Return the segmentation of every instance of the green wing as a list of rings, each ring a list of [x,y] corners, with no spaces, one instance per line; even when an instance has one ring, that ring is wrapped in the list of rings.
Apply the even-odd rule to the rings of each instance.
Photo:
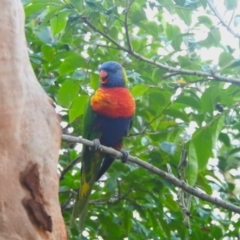
[[[83,128],[82,137],[85,138],[89,139],[92,135],[96,134],[98,137],[100,134],[100,132],[96,132],[92,131],[93,126],[96,119],[96,113],[93,112],[90,103],[90,101],[89,100],[86,106],[83,121]]]
[[[76,202],[73,211],[72,224],[75,219],[79,217],[79,227],[80,231],[82,230],[84,221],[86,216],[88,204],[91,192],[94,184],[98,175],[99,170],[101,165],[104,154],[100,151],[91,151],[89,147],[84,145],[83,147],[82,154],[81,180],[81,183]],[[89,101],[86,107],[85,113],[83,121],[83,132],[82,137],[91,140],[95,139],[99,139],[102,133],[93,126],[96,122],[96,114],[92,111],[91,106]]]

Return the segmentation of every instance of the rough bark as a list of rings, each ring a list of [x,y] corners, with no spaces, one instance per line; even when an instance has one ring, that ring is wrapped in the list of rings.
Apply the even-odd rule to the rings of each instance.
[[[24,31],[24,17],[23,8],[20,0],[0,0],[0,240],[12,239],[10,240],[18,239],[34,240],[41,239],[66,239],[66,232],[58,200],[58,187],[59,177],[57,173],[57,169],[58,153],[60,145],[61,133],[59,119],[52,105],[52,101],[47,96],[39,84],[35,76],[29,61]]]

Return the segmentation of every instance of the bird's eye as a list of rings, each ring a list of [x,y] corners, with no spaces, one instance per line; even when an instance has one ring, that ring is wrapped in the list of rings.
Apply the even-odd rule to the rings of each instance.
[[[116,73],[117,72],[117,68],[114,68],[113,71],[113,73]]]

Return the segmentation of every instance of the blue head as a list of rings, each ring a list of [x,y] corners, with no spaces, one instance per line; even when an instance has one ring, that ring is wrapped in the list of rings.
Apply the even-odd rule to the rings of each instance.
[[[127,78],[126,73],[123,67],[118,63],[113,61],[109,61],[102,64],[99,69],[99,72],[101,87],[126,87],[127,85]]]

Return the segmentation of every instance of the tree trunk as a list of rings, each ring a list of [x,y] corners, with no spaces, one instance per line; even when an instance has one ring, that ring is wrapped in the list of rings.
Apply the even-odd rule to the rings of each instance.
[[[23,8],[20,0],[0,0],[0,239],[8,240],[19,239],[29,240],[46,239],[57,239],[55,240],[67,239],[65,227],[62,217],[58,199],[58,187],[59,177],[57,173],[57,165],[61,134],[59,119],[55,111],[51,100],[47,96],[39,84],[35,76],[29,61],[25,36],[24,33],[24,17]]]

